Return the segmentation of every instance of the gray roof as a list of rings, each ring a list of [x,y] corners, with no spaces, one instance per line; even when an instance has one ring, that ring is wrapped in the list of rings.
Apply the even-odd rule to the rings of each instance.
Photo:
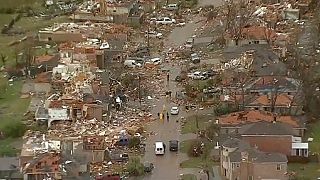
[[[19,159],[16,157],[1,157],[0,160],[0,171],[16,170],[18,169],[19,163]]]
[[[230,60],[236,58],[240,57],[242,53],[247,52],[245,51],[253,50],[255,51],[254,56],[254,60],[252,66],[256,76],[277,75],[282,76],[287,75],[288,70],[285,64],[279,60],[279,58],[271,49],[269,45],[259,45],[253,44],[255,45],[246,45],[238,47],[231,47],[227,48],[224,50],[224,54],[225,58]],[[267,66],[263,67],[264,64],[267,64]]]
[[[274,162],[288,162],[287,158],[284,154],[276,153],[270,153],[262,152],[258,150],[251,147],[242,151],[238,150],[230,154],[230,161],[233,162],[240,162],[242,161],[241,156],[241,152],[245,152],[248,153],[248,161],[251,162],[259,163]]]
[[[291,126],[287,124],[279,122],[272,123],[264,121],[260,121],[255,123],[242,126],[239,132],[242,135],[297,135]]]
[[[241,153],[244,152],[248,153],[248,160],[254,162],[258,163],[275,162],[288,162],[287,158],[285,155],[278,153],[268,153],[262,152],[252,147],[246,142],[240,139],[235,138],[231,138],[222,143],[223,147],[234,148],[236,148],[236,150],[232,152],[230,152],[230,161],[233,162],[241,162]]]

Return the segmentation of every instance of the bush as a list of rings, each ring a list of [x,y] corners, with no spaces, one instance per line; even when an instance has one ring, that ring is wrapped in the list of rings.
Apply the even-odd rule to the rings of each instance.
[[[193,140],[190,144],[189,148],[187,153],[189,157],[199,157],[202,153],[201,145],[201,141],[197,140]]]
[[[236,110],[236,108],[228,105],[224,103],[220,103],[215,109],[214,111],[217,116],[219,116],[231,113],[231,112],[235,112]]]
[[[130,175],[137,176],[143,175],[144,173],[144,165],[140,162],[140,158],[136,157],[132,157],[127,165],[127,171],[128,171]]]
[[[139,147],[140,143],[140,138],[138,137],[132,137],[129,141],[128,147],[131,148],[135,148]]]
[[[26,131],[27,130],[26,125],[25,126],[22,122],[18,121],[20,122],[13,122],[9,124],[6,125],[2,130],[2,131],[6,137],[18,138],[19,137],[23,136]]]
[[[210,123],[209,126],[207,126],[205,133],[207,138],[209,138],[211,140],[215,139],[217,136],[219,132],[219,128],[217,124],[213,123]]]

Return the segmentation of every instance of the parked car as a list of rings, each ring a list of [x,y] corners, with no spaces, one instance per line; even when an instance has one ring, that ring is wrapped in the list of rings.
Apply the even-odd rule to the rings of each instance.
[[[187,39],[187,40],[185,44],[185,47],[188,48],[192,48],[194,43],[194,38],[191,38]]]
[[[168,17],[162,17],[164,18],[160,18],[156,20],[156,24],[162,24],[163,25],[176,23],[176,20],[174,19],[172,19]]]
[[[178,115],[179,113],[179,108],[175,106],[173,107],[172,107],[170,111],[171,115]]]
[[[156,142],[155,145],[155,154],[158,155],[164,155],[165,153],[165,144],[164,143],[159,141],[160,142]]]
[[[178,144],[179,144],[177,140],[173,140],[169,141],[169,150],[172,151],[178,151]]]
[[[176,10],[180,9],[179,8],[178,4],[171,4],[167,5],[166,9],[171,11]]]
[[[191,56],[191,62],[194,63],[200,63],[200,58],[198,54],[196,53],[192,53]]]
[[[158,65],[162,63],[162,62],[161,58],[157,57],[155,58],[153,58],[149,60],[149,62],[155,65]]]
[[[145,33],[145,37],[148,37],[148,34],[150,38],[157,38],[161,39],[163,36],[163,34],[161,33],[159,33],[155,31],[148,31],[150,32],[146,31]]]
[[[208,79],[206,77],[202,75],[202,72],[198,71],[197,71],[193,73],[190,73],[189,72],[188,77],[193,79],[194,80],[203,80]]]
[[[131,68],[141,67],[142,66],[139,62],[138,64],[135,60],[125,60],[124,65],[124,67]]]

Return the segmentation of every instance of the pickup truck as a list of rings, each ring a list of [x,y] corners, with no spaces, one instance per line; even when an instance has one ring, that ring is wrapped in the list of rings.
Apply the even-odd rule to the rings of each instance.
[[[168,17],[162,17],[164,18],[160,18],[156,20],[156,24],[162,24],[163,25],[176,23],[176,20],[174,19],[172,19]]]

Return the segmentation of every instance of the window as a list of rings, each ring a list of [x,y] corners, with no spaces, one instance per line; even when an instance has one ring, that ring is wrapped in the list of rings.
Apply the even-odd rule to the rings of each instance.
[[[277,164],[277,170],[281,170],[281,165],[279,164]]]
[[[253,180],[253,176],[248,176],[248,180]]]

